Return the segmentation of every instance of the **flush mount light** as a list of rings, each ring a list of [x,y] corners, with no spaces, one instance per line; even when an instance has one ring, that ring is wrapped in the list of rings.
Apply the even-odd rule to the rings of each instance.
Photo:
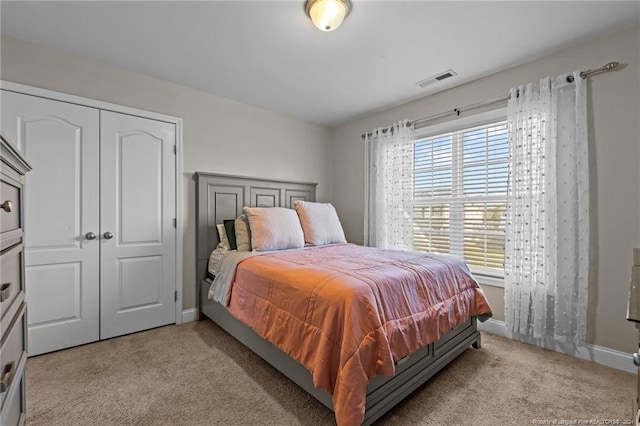
[[[306,5],[306,13],[312,21],[316,27],[322,31],[332,31],[339,27],[350,11],[351,5],[349,0],[307,0]]]

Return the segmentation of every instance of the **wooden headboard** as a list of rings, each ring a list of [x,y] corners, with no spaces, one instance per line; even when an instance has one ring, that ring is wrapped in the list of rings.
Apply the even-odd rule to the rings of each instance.
[[[219,174],[197,172],[193,175],[196,182],[196,252],[197,266],[196,274],[197,284],[207,276],[207,263],[210,255],[217,245],[219,241],[216,224],[220,224],[227,219],[234,219],[241,214],[243,206],[256,207],[281,207],[292,208],[296,200],[315,201],[317,183],[306,183]]]

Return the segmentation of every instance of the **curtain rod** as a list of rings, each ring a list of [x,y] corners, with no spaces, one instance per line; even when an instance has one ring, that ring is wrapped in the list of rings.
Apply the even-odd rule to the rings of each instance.
[[[413,121],[414,127],[421,127],[428,122],[442,118],[453,114],[460,115],[460,113],[499,103],[506,102],[510,96],[507,95],[502,96],[486,100],[456,108],[426,117],[418,119]],[[601,67],[595,69],[591,69],[580,72],[581,78],[585,79],[590,75],[613,70],[619,66],[619,62],[610,62]],[[572,83],[574,79],[573,75],[568,75],[566,78],[567,82]],[[371,133],[364,133],[360,136],[364,139],[367,135],[371,135]]]

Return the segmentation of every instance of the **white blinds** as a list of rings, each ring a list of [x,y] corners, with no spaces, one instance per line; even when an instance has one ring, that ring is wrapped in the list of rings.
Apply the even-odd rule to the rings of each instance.
[[[508,170],[508,134],[506,121],[490,124],[438,135],[415,141],[414,150],[413,249],[419,251],[455,254],[462,257],[474,270],[502,277],[504,268],[504,232]]]

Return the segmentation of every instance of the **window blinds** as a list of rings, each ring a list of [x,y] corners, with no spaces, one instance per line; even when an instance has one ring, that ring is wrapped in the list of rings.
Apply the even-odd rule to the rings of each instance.
[[[455,254],[462,257],[474,270],[496,276],[503,276],[504,252],[504,232],[508,170],[508,134],[506,121],[470,128],[417,140],[414,147],[413,218],[413,248],[417,251]]]

